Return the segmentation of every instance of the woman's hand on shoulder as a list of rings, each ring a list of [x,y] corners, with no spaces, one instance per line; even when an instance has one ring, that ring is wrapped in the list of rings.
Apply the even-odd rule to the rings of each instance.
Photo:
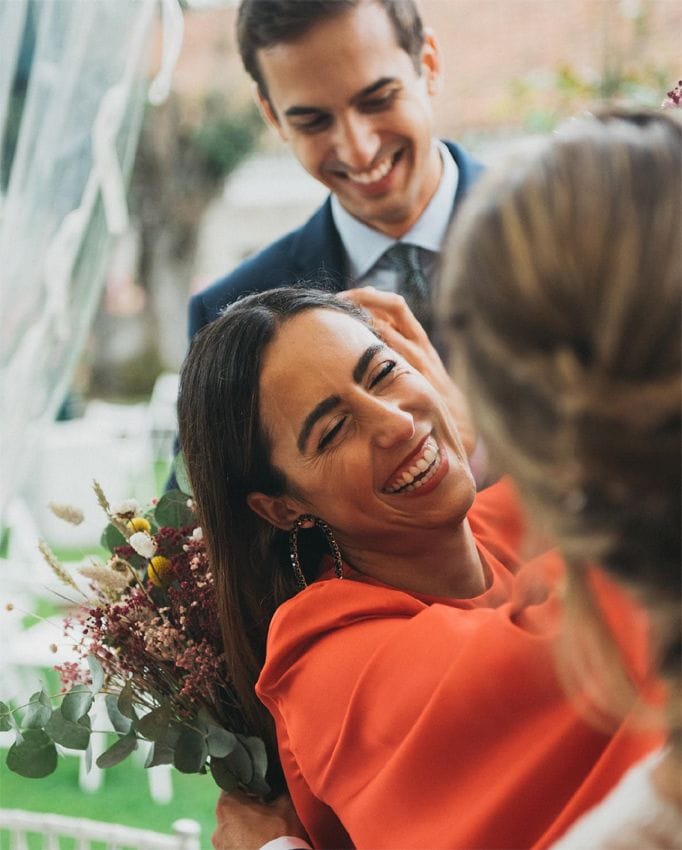
[[[397,293],[381,291],[368,286],[344,291],[340,296],[364,308],[371,314],[374,326],[385,342],[428,380],[445,401],[458,430],[467,454],[471,456],[476,445],[477,437],[471,418],[468,405],[462,393],[451,379],[440,357],[423,328],[411,311],[403,297]]]
[[[216,829],[212,837],[212,843],[215,850],[256,850],[274,839],[285,836],[302,837],[306,835],[289,796],[285,794],[279,797],[271,803],[262,803],[239,792],[223,793],[219,797],[216,807]],[[308,846],[304,837],[300,844],[301,849]],[[289,847],[295,846],[289,841]]]

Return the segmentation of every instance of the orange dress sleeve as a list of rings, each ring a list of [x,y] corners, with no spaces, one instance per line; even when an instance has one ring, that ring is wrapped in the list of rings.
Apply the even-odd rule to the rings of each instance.
[[[271,625],[266,663],[256,690],[274,717],[283,766],[295,807],[316,848],[530,848],[538,844],[569,804],[577,809],[597,800],[575,804],[575,794],[609,748],[609,736],[592,728],[579,716],[564,693],[555,673],[556,598],[546,592],[529,605],[520,605],[513,583],[504,598],[488,595],[479,608],[469,600],[432,604],[396,589],[359,581],[330,579],[314,584],[279,608]],[[521,525],[507,517],[507,538],[486,539],[488,561],[503,553],[511,536],[520,534]],[[490,494],[479,521],[478,534],[490,538],[498,496]],[[659,739],[634,745],[633,760],[657,744]],[[508,566],[496,561],[493,572],[500,576]]]

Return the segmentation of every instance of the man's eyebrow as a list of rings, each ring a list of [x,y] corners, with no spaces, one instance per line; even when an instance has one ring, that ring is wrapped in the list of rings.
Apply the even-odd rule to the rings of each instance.
[[[290,106],[284,113],[285,116],[291,118],[291,117],[306,116],[316,114],[324,114],[325,110],[319,107],[313,106]]]
[[[375,93],[386,86],[395,82],[395,78],[391,77],[383,77],[361,90],[352,97],[351,102],[354,104]],[[303,117],[315,114],[326,114],[327,110],[317,106],[294,105],[285,110],[284,115],[289,118],[294,117]]]
[[[314,409],[307,416],[299,433],[297,444],[299,451],[303,453],[308,439],[314,426],[319,419],[340,404],[341,400],[340,396],[334,395],[326,398],[316,405]]]

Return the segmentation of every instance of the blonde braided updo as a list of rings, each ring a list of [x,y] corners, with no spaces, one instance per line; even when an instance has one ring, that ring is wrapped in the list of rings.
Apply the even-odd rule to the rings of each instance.
[[[680,666],[682,374],[682,124],[671,112],[612,112],[573,121],[532,154],[517,157],[482,181],[459,214],[447,248],[440,306],[444,332],[492,459],[515,479],[532,513],[559,542],[576,576],[586,562],[596,562],[638,591],[660,622],[660,668],[680,684]]]

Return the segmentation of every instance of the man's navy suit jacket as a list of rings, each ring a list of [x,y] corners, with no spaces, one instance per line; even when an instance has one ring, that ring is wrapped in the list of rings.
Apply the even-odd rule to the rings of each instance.
[[[344,272],[346,264],[344,249],[332,217],[330,197],[303,226],[276,241],[243,262],[234,270],[191,299],[189,309],[189,335],[191,339],[199,329],[219,316],[224,307],[246,294],[303,282],[333,291],[340,291],[353,287],[354,283]],[[471,157],[456,143],[444,142],[458,167],[458,182],[453,204],[453,211],[483,170],[483,166]]]

